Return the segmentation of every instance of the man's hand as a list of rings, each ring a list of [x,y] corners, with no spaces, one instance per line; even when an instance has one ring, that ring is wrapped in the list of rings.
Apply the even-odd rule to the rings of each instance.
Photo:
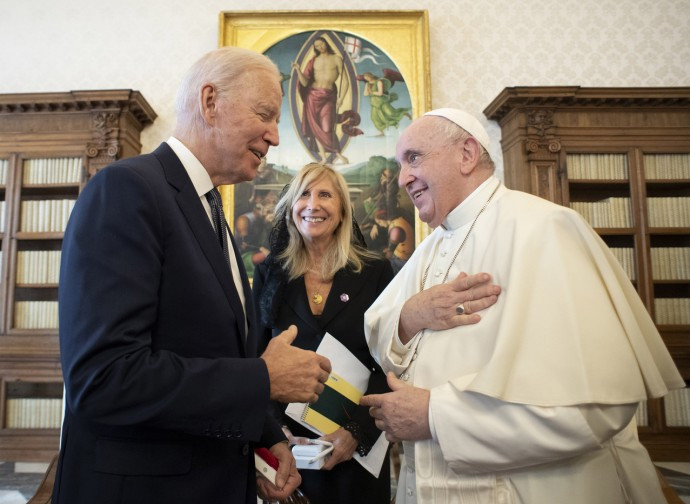
[[[433,286],[414,295],[406,301],[401,312],[399,326],[399,337],[402,343],[406,344],[420,331],[424,329],[442,330],[458,326],[478,323],[482,318],[476,313],[495,304],[501,291],[500,286],[491,283],[491,276],[487,273],[481,273],[470,275],[462,272],[454,279],[447,283]],[[459,315],[455,309],[460,305],[464,305],[464,313]]]
[[[351,433],[343,428],[340,428],[332,433],[319,438],[325,441],[330,441],[333,445],[333,450],[326,460],[321,470],[330,470],[336,465],[341,462],[349,460],[352,458],[358,443]]]
[[[268,370],[270,383],[270,398],[284,403],[297,402],[315,402],[320,394],[324,389],[324,385],[331,371],[331,365],[328,359],[313,352],[304,350],[291,346],[297,335],[297,328],[293,325],[271,340],[261,357],[265,362]]]
[[[277,470],[275,485],[266,478],[262,476],[257,476],[256,482],[258,495],[266,501],[280,501],[288,498],[301,483],[301,477],[298,472],[294,458],[291,451],[286,443],[281,442],[274,445],[270,448],[271,453],[279,460],[279,466]]]
[[[369,413],[374,418],[377,428],[385,432],[386,439],[390,442],[430,439],[431,435],[428,418],[430,390],[411,386],[396,378],[394,374],[389,372],[387,376],[388,385],[392,391],[391,393],[366,395],[360,399],[360,405],[369,406]]]

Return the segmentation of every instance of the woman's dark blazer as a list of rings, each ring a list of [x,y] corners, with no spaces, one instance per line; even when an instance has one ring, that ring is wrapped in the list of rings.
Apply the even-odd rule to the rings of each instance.
[[[347,268],[336,272],[322,315],[315,317],[310,309],[303,277],[291,281],[275,295],[276,311],[275,323],[262,327],[261,320],[257,322],[259,333],[259,351],[266,346],[271,339],[292,324],[298,326],[298,334],[293,344],[303,349],[316,350],[325,333],[329,333],[344,345],[372,372],[367,393],[380,393],[389,391],[384,373],[370,354],[364,335],[364,313],[392,279],[393,271],[389,261],[382,258],[368,261],[359,274]],[[339,464],[332,472],[302,470],[303,483],[302,488],[314,504],[322,502],[385,502],[385,495],[390,495],[389,461],[387,457],[378,482],[354,460]],[[361,427],[372,445],[381,433],[376,427],[366,407],[359,407],[354,418]],[[253,283],[254,305],[259,306],[270,258],[255,268]],[[317,437],[317,435],[283,415],[286,405],[276,405],[274,413],[278,419],[289,426],[295,436]],[[368,497],[366,501],[358,500],[357,492]]]

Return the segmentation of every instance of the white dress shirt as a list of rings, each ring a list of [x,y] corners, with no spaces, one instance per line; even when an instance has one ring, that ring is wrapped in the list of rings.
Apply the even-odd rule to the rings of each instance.
[[[180,160],[190,178],[195,189],[206,212],[212,227],[213,227],[213,220],[210,206],[205,195],[214,188],[212,181],[208,173],[201,163],[191,151],[179,140],[171,136],[166,142],[176,154]],[[229,252],[230,265],[234,283],[242,304],[245,315],[245,335],[248,329],[246,315],[246,311],[244,291],[242,286],[240,272],[234,251]],[[227,238],[228,244],[232,243],[229,235]]]

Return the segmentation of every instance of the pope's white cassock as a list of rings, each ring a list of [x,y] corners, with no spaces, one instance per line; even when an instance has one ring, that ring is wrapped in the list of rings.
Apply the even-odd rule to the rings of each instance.
[[[384,370],[406,375],[407,382],[431,390],[429,415],[433,439],[404,444],[405,456],[399,480],[397,503],[489,503],[570,504],[665,503],[655,471],[644,447],[639,443],[634,417],[639,400],[661,396],[685,385],[638,295],[614,256],[590,226],[576,212],[531,195],[500,186],[484,211],[454,262],[452,258],[499,181],[493,176],[449,214],[443,223],[420,245],[412,257],[365,315],[368,344]],[[495,305],[482,312],[480,323],[442,331],[423,330],[404,347],[398,337],[398,321],[404,301],[419,291],[427,265],[426,288],[463,273],[488,272],[503,290]]]

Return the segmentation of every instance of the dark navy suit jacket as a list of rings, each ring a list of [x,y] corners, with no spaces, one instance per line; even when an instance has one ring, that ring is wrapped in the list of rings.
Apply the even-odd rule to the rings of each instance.
[[[66,388],[66,411],[53,503],[67,504],[154,503],[256,503],[253,457],[254,442],[269,446],[284,438],[276,421],[266,415],[269,403],[269,376],[264,362],[256,357],[257,345],[252,298],[244,268],[238,256],[250,330],[245,336],[245,315],[229,269],[209,219],[187,173],[172,149],[165,142],[154,153],[120,161],[97,173],[81,193],[69,221],[63,243],[59,299],[61,357]]]

